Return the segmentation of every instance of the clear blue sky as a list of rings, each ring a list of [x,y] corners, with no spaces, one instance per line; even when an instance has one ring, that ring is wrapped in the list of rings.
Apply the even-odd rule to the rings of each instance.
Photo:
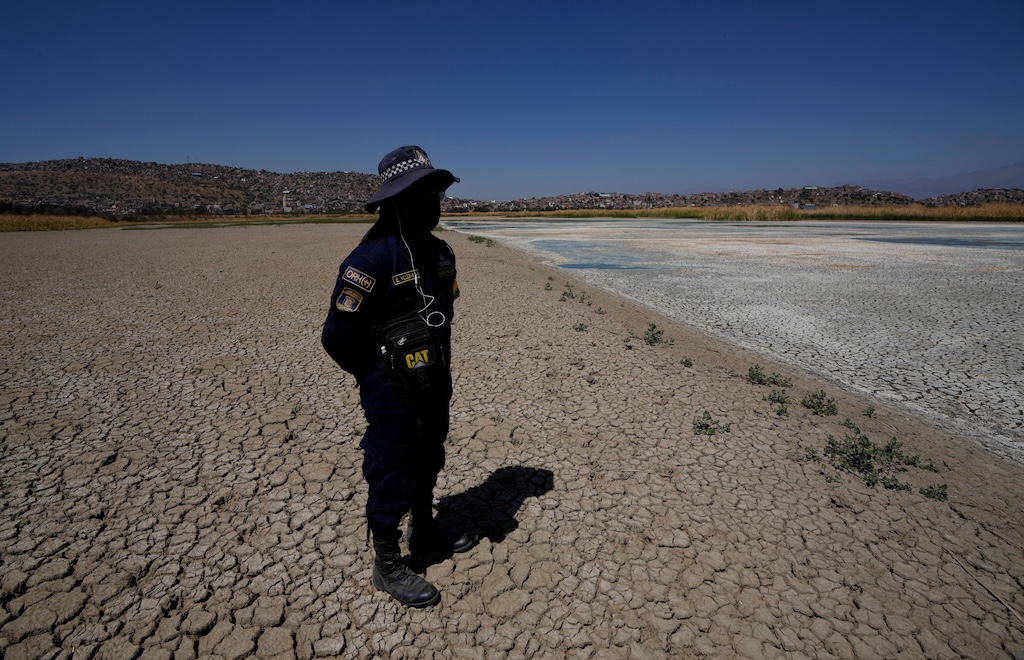
[[[23,0],[0,9],[5,27],[0,46],[0,163],[79,157],[108,157],[169,163],[201,162],[285,172],[353,170],[374,173],[382,155],[398,145],[417,144],[464,181],[450,191],[460,197],[500,200],[588,191],[681,193],[833,184],[866,179],[949,176],[1024,160],[1024,1],[697,2],[403,1],[346,2],[110,1]]]

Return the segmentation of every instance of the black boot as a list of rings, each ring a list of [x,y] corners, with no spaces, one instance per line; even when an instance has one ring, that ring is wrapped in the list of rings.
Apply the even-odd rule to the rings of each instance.
[[[375,559],[372,575],[372,584],[379,590],[387,592],[402,604],[411,607],[426,607],[436,604],[440,599],[440,594],[434,586],[403,563],[399,544],[400,534],[397,530],[393,532],[374,533],[373,540]]]
[[[470,550],[478,540],[475,536],[465,532],[450,530],[438,526],[431,515],[427,513],[416,512],[410,519],[408,541],[410,553],[418,559],[441,559]]]

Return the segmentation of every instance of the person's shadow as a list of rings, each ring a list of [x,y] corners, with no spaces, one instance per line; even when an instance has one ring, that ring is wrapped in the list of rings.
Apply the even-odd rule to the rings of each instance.
[[[486,537],[493,543],[501,543],[508,534],[518,528],[516,516],[528,497],[539,497],[554,488],[554,476],[551,470],[520,466],[506,466],[492,472],[484,482],[461,493],[441,498],[438,503],[436,519],[439,526],[449,529],[464,531],[481,539]],[[447,557],[430,557],[427,563],[432,564],[451,556],[449,552]]]

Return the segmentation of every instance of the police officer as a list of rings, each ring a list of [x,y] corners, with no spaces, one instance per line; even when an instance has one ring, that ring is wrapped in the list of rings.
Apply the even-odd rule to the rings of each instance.
[[[423,149],[406,145],[387,154],[377,167],[382,186],[364,205],[368,212],[379,210],[379,219],[342,263],[321,337],[326,352],[357,380],[367,427],[362,441],[364,477],[368,485],[366,515],[375,553],[372,583],[406,606],[427,607],[440,601],[439,590],[401,561],[401,517],[410,512],[409,549],[414,560],[428,561],[471,549],[476,539],[468,534],[443,530],[434,521],[432,503],[437,476],[444,465],[452,382],[449,364],[454,300],[459,296],[454,253],[448,245],[430,232],[438,224],[444,191],[459,179],[446,170],[434,168]]]

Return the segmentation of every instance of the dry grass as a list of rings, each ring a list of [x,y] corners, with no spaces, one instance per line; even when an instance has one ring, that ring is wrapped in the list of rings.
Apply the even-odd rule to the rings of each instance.
[[[474,213],[462,215],[476,215],[506,217],[544,217],[578,219],[595,218],[657,218],[680,219],[687,218],[726,221],[770,221],[799,220],[799,212],[790,207],[779,205],[751,206],[713,207],[679,207],[624,210],[606,209],[584,209],[532,212],[527,211]]]
[[[66,216],[34,214],[32,215],[0,215],[0,232],[65,230],[119,227],[123,229],[173,226],[180,227],[218,227],[227,225],[325,223],[365,223],[374,221],[375,216],[367,214],[354,214],[339,216],[329,215],[233,216],[216,216],[212,215],[194,216],[154,216],[145,220],[115,221],[97,217]]]
[[[789,206],[775,205],[752,205],[748,206],[712,207],[686,207],[622,210],[587,210],[583,209],[567,211],[546,212],[542,214],[546,217],[573,218],[606,217],[635,218],[688,218],[718,221],[783,221],[799,219],[799,212]],[[521,215],[532,215],[525,212]]]
[[[103,218],[95,217],[63,216],[53,215],[0,215],[0,232],[27,231],[68,230],[116,227],[117,223]]]
[[[802,217],[845,219],[912,220],[917,219],[959,221],[1017,221],[1024,220],[1024,205],[1011,203],[989,203],[983,205],[968,207],[929,207],[919,204],[902,206],[866,207],[843,206],[819,209],[814,211],[800,211]]]
[[[574,219],[606,218],[701,218],[698,208],[656,208],[631,210],[623,209],[573,209],[554,211],[495,211],[442,214],[451,217],[467,216],[502,217],[544,217]]]
[[[171,227],[191,228],[258,225],[305,224],[359,223],[373,222],[377,216],[366,214],[329,215],[325,214],[271,214],[269,215],[210,215],[188,216],[155,216],[120,223],[125,228],[138,228]]]
[[[842,206],[809,210],[799,210],[783,205],[759,205],[720,207],[685,207],[623,210],[601,209],[583,209],[559,211],[511,212],[494,212],[450,215],[494,216],[499,217],[610,218],[688,218],[718,221],[796,221],[808,219],[958,221],[1000,221],[1017,222],[1024,221],[1024,204],[1006,203],[990,203],[972,207],[929,207],[919,204],[872,207]]]
[[[843,206],[810,210],[799,210],[783,205],[759,205],[720,207],[685,207],[625,210],[589,209],[537,212],[493,212],[460,214],[446,213],[444,217],[488,216],[497,217],[606,218],[636,218],[701,219],[712,221],[794,221],[816,219],[855,220],[957,221],[1024,222],[1024,204],[991,203],[972,207],[926,207],[920,204],[901,206],[867,207]],[[61,230],[173,224],[183,226],[216,226],[226,224],[372,222],[376,217],[368,214],[298,216],[289,214],[285,216],[247,216],[155,217],[150,220],[121,223],[97,217],[56,216],[52,215],[0,215],[0,232],[17,231]]]

